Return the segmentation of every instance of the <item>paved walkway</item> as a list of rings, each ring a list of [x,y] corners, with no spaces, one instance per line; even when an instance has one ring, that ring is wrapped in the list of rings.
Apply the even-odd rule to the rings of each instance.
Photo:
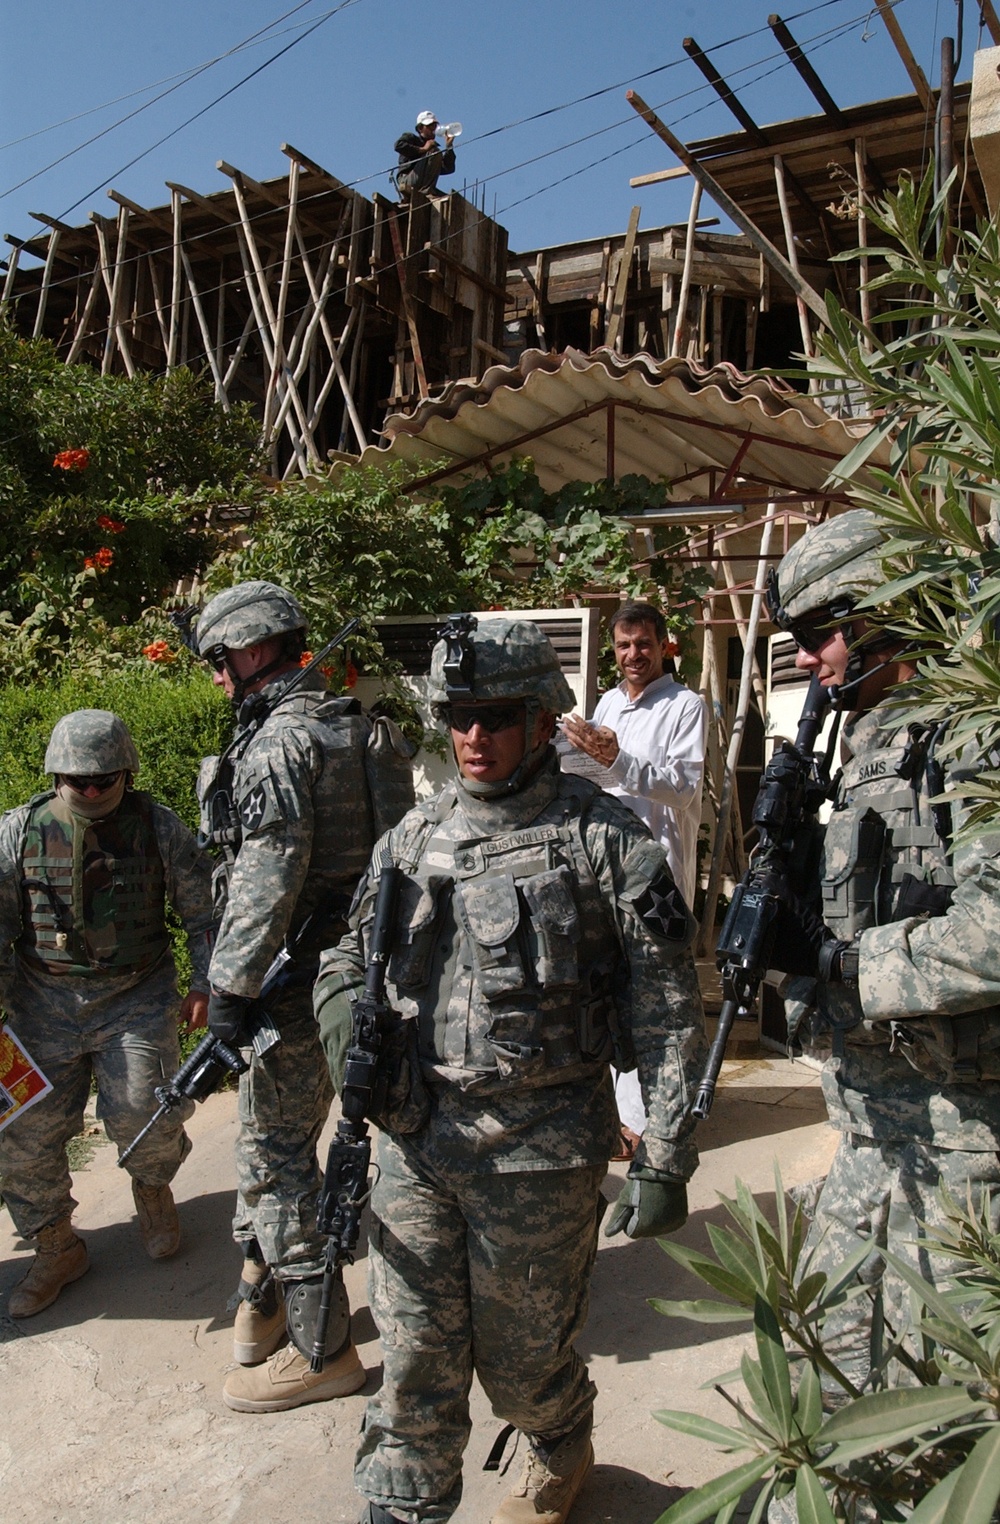
[[[7,1294],[29,1262],[5,1212],[0,1212],[0,1495],[20,1524],[356,1524],[359,1506],[351,1481],[353,1451],[367,1393],[377,1387],[380,1355],[364,1292],[364,1259],[348,1271],[356,1343],[371,1374],[365,1390],[354,1397],[273,1415],[233,1415],[222,1404],[219,1391],[231,1358],[231,1317],[224,1311],[240,1265],[228,1231],[233,1198],[234,1095],[226,1094],[200,1105],[189,1127],[196,1147],[176,1180],[184,1233],[181,1251],[171,1262],[152,1263],[141,1251],[127,1179],[104,1144],[76,1176],[77,1226],[87,1237],[93,1269],[46,1312],[21,1324],[4,1317]],[[730,1464],[713,1450],[664,1429],[650,1415],[657,1407],[688,1407],[721,1416],[722,1400],[700,1388],[712,1376],[736,1366],[744,1337],[660,1317],[646,1299],[703,1294],[654,1243],[601,1239],[583,1348],[600,1390],[596,1414],[597,1466],[571,1524],[652,1524],[672,1500]],[[706,1224],[726,1220],[716,1193],[731,1194],[736,1176],[748,1182],[765,1209],[773,1202],[775,1157],[787,1186],[825,1173],[834,1147],[814,1070],[770,1055],[728,1063],[712,1116],[701,1131],[702,1164],[690,1190],[692,1214],[681,1240],[707,1248]],[[478,1387],[473,1392],[474,1433],[466,1459],[465,1497],[454,1524],[486,1524],[510,1482],[480,1469],[499,1427]],[[612,1198],[626,1166],[613,1164],[605,1192]]]

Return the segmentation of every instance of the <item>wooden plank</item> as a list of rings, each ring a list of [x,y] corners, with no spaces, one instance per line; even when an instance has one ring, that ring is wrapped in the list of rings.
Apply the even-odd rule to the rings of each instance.
[[[659,119],[636,92],[629,90],[625,96],[633,108],[690,169],[704,189],[747,236],[796,295],[801,297],[825,326],[827,321],[825,304],[813,289],[796,273],[774,245],[744,213],[705,168]]]
[[[693,38],[688,36],[681,41],[683,49],[696,65],[747,133],[763,146],[767,144],[768,139],[735,94],[724,78]]]
[[[978,0],[979,8],[982,20],[986,26],[995,45],[1000,45],[1000,21],[991,0]]]
[[[641,210],[641,206],[634,206],[631,211],[620,261],[606,334],[606,342],[609,348],[616,349],[622,331],[627,295],[628,281],[633,260]]]
[[[432,253],[434,257],[446,263],[463,277],[502,302],[506,301],[508,292],[506,287],[501,287],[448,251],[445,245],[427,241],[423,245],[423,252]]]
[[[931,113],[934,109],[934,100],[928,81],[910,49],[894,11],[894,0],[875,0],[876,5],[917,94],[925,111]]]
[[[641,188],[649,185],[671,181],[687,177],[691,172],[685,165],[675,167],[630,178],[629,182],[630,188]]]
[[[795,40],[785,22],[776,13],[768,16],[768,26],[827,117],[839,125],[843,125],[845,118],[811,63]]]
[[[406,323],[409,333],[410,343],[421,400],[429,395],[416,318],[407,286],[403,252],[399,229],[399,214],[395,211],[388,219],[401,300]]]
[[[325,180],[331,188],[341,193],[346,197],[352,197],[355,193],[343,182],[326,170],[311,158],[287,143],[281,143],[281,151],[288,157],[310,172]]]

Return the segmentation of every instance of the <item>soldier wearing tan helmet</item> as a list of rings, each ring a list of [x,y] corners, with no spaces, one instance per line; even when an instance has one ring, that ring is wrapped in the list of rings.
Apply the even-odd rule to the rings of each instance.
[[[221,921],[210,970],[209,1027],[228,1044],[244,1047],[251,1067],[240,1081],[240,1126],[236,1147],[238,1189],[233,1234],[244,1258],[234,1332],[234,1356],[240,1367],[225,1382],[222,1399],[234,1411],[269,1412],[346,1395],[363,1383],[366,1376],[349,1335],[349,1307],[341,1284],[323,1372],[312,1374],[300,1332],[315,1325],[326,1246],[315,1224],[321,1176],[315,1150],[333,1098],[312,1010],[311,987],[320,951],[341,937],[352,895],[378,833],[397,821],[414,798],[409,755],[400,733],[384,719],[371,722],[355,699],[328,694],[321,670],[301,673],[307,621],[297,598],[272,582],[254,579],[224,590],[208,603],[197,622],[196,645],[235,704],[238,728],[224,758],[207,758],[200,783],[204,834],[217,850],[216,899]],[[273,959],[288,945],[295,948],[294,975],[269,1014],[281,1040],[264,1053],[250,1050],[252,1009]]]
[[[411,1076],[379,1119],[378,1167],[369,1233],[370,1303],[383,1342],[383,1386],[368,1403],[355,1474],[367,1524],[448,1520],[459,1504],[463,1453],[470,1436],[468,1396],[474,1370],[497,1414],[528,1436],[524,1476],[493,1514],[494,1524],[563,1523],[591,1469],[594,1386],[574,1344],[585,1323],[603,1181],[618,1129],[609,1065],[639,1068],[650,1122],[607,1230],[635,1237],[668,1234],[686,1221],[686,1184],[698,1160],[685,1103],[704,1059],[701,1002],[688,944],[694,927],[659,846],[633,812],[586,780],[561,773],[552,740],[557,717],[575,702],[550,641],[531,621],[463,617],[451,624],[433,652],[430,698],[455,755],[456,777],[438,796],[413,810],[381,841],[354,903],[350,935],[323,959],[315,993],[317,1015],[335,1083],[342,1084],[353,992],[363,983],[374,905],[386,854],[403,871],[386,993],[407,1034]]]
[[[845,720],[837,779],[817,873],[798,888],[816,919],[779,941],[776,966],[794,975],[786,992],[791,1026],[828,1047],[823,1085],[831,1120],[842,1138],[822,1191],[806,1251],[810,1271],[836,1271],[865,1238],[907,1258],[926,1275],[940,1273],[942,1260],[920,1251],[917,1242],[941,1216],[941,1186],[961,1202],[1000,1182],[1000,839],[958,835],[969,804],[962,787],[983,763],[948,755],[948,728],[911,723],[896,691],[902,681],[918,689],[913,658],[898,634],[857,607],[885,583],[882,565],[886,533],[871,512],[854,509],[809,530],[781,561],[770,587],[772,618],[798,643],[797,667],[830,691]],[[838,1317],[838,1359],[860,1388],[868,1375],[872,1301],[866,1295],[848,1302]],[[872,1294],[879,1287],[887,1320],[899,1329],[906,1321],[907,1287],[874,1251],[861,1273]],[[1000,1219],[1000,1193],[994,1193],[994,1217]],[[933,802],[946,790],[947,805]]]
[[[44,762],[54,788],[0,819],[0,998],[13,1029],[54,1088],[0,1133],[0,1191],[21,1234],[36,1244],[34,1264],[10,1296],[9,1315],[22,1319],[41,1311],[89,1268],[85,1242],[71,1229],[73,1202],[65,1144],[80,1131],[91,1084],[96,1084],[98,1116],[120,1151],[148,1121],[157,1104],[153,1089],[179,1067],[178,1020],[189,1027],[205,1025],[211,921],[210,864],[188,829],[174,813],[131,785],[140,763],[131,735],[119,716],[104,710],[81,710],[61,718],[52,732]],[[169,1184],[191,1146],[182,1128],[190,1107],[173,1111],[142,1143],[127,1162],[143,1243],[152,1258],[170,1257],[180,1245],[180,1227]],[[192,992],[180,1003],[165,917],[168,902],[184,923],[193,970]]]

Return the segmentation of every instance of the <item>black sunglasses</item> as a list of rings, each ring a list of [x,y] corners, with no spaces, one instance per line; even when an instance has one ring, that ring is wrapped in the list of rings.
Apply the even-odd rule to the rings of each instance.
[[[227,651],[227,647],[222,644],[217,644],[203,653],[203,659],[217,672],[222,672],[225,666]]]
[[[104,791],[112,787],[121,776],[122,769],[113,772],[83,775],[77,775],[61,774],[63,780],[74,792],[83,793],[89,787],[94,787],[100,791]]]
[[[485,732],[493,734],[524,723],[526,711],[522,703],[509,704],[442,705],[442,716],[451,729],[466,735],[476,724]]]
[[[843,616],[836,616],[829,610],[819,611],[808,617],[788,620],[783,626],[784,631],[789,634],[799,648],[811,654],[817,652],[828,642],[832,635],[843,622]]]

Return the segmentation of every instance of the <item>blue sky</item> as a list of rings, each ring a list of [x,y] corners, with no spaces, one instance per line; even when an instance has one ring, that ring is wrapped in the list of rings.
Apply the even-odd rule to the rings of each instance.
[[[215,163],[223,158],[259,180],[287,172],[281,142],[288,141],[345,181],[387,193],[392,141],[425,108],[463,124],[456,182],[482,182],[486,206],[510,231],[511,248],[522,249],[622,231],[636,201],[645,227],[686,217],[689,181],[631,191],[628,177],[668,166],[670,156],[628,107],[623,94],[631,83],[687,141],[731,130],[736,124],[680,48],[690,33],[711,55],[759,123],[819,110],[767,30],[767,15],[778,8],[840,105],[909,92],[910,84],[877,12],[862,0],[509,0],[241,0],[89,0],[49,0],[33,8],[4,0],[0,98],[0,232],[28,237],[40,230],[31,210],[82,223],[92,208],[111,215],[108,184],[148,207],[168,201],[167,178],[207,193],[227,186]],[[938,80],[941,35],[956,35],[959,0],[901,0],[896,13],[931,84]],[[978,6],[967,0],[960,78],[968,78],[978,34]],[[175,79],[229,52],[191,79]]]

